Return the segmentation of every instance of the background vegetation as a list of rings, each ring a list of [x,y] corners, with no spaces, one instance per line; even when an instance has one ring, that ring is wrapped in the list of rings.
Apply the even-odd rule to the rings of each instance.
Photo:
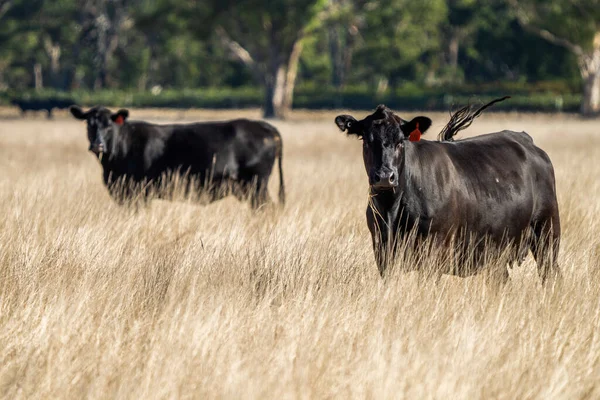
[[[331,107],[370,108],[379,100],[405,108],[447,108],[452,99],[497,93],[523,96],[521,100],[504,105],[519,109],[580,110],[587,115],[600,111],[600,0],[521,1],[505,0],[251,0],[53,0],[0,0],[0,101],[20,97],[36,98],[46,89],[64,92],[76,91],[76,101],[106,100],[113,105],[224,107],[262,106],[266,117],[284,117],[293,105],[311,108]]]

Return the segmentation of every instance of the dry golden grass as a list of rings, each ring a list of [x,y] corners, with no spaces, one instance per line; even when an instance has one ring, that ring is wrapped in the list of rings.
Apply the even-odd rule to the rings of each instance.
[[[292,121],[276,123],[284,136],[284,171],[289,200],[284,210],[252,213],[247,205],[230,198],[205,207],[186,202],[156,202],[138,212],[117,206],[106,193],[97,161],[88,153],[83,124],[63,117],[50,122],[38,117],[28,120],[4,119],[0,123],[0,395],[4,398],[350,398],[542,398],[599,398],[600,386],[600,123],[566,116],[497,114],[484,116],[468,131],[469,135],[504,129],[525,130],[551,155],[556,171],[563,232],[560,262],[565,279],[561,287],[541,288],[532,258],[511,272],[511,280],[503,289],[487,285],[481,276],[464,279],[445,276],[439,284],[420,273],[393,273],[384,283],[377,274],[364,215],[368,195],[359,142],[342,135],[332,122],[336,112],[296,114]],[[437,113],[428,138],[433,139],[448,117]],[[272,179],[271,192],[274,198],[278,179]],[[131,115],[152,118],[148,110]],[[161,119],[178,118],[173,113],[161,115]]]

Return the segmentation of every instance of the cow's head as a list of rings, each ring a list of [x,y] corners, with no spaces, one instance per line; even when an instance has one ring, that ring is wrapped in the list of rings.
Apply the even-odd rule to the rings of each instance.
[[[87,131],[89,143],[89,150],[98,156],[103,153],[110,155],[111,146],[114,136],[125,122],[129,114],[129,110],[121,109],[116,113],[112,113],[109,109],[102,107],[93,107],[85,113],[80,106],[72,105],[69,110],[76,119],[87,121]]]
[[[409,121],[405,121],[383,105],[379,105],[374,113],[359,121],[349,115],[340,115],[335,118],[335,122],[341,131],[347,131],[347,135],[357,135],[363,142],[363,155],[365,166],[369,179],[369,184],[373,187],[383,189],[390,189],[396,187],[399,181],[398,167],[403,153],[403,148],[405,141],[420,141],[420,135],[426,131],[431,125],[431,119],[420,116]]]

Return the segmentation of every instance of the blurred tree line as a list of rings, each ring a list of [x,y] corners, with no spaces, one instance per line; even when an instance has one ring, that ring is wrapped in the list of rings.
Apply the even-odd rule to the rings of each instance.
[[[167,89],[256,87],[262,90],[265,117],[283,117],[292,106],[296,86],[318,90],[371,90],[382,93],[424,88],[441,90],[509,82],[522,85],[551,84],[566,91],[582,93],[581,110],[585,115],[600,112],[600,0],[351,0],[0,0],[0,90],[18,91],[48,88],[66,91],[81,89],[93,90],[113,88],[135,91]]]

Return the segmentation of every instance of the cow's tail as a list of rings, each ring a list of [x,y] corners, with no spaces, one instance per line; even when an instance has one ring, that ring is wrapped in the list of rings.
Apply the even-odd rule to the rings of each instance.
[[[276,148],[276,158],[278,159],[279,179],[279,191],[278,195],[279,201],[279,205],[282,206],[285,204],[285,186],[284,182],[282,161],[283,153],[283,147],[282,138],[280,132],[272,125],[264,121],[261,121],[263,127],[268,131],[272,133]]]
[[[473,120],[479,116],[487,108],[494,104],[510,98],[510,96],[506,96],[494,100],[476,109],[476,107],[470,104],[463,107],[452,114],[449,122],[440,133],[438,137],[438,141],[453,141],[455,136],[458,132],[467,128],[472,124]]]
[[[276,136],[277,142],[277,155],[278,159],[279,177],[279,191],[278,195],[279,199],[279,203],[282,207],[285,203],[285,186],[284,182],[282,162],[283,154],[283,145],[281,136],[278,131]]]

